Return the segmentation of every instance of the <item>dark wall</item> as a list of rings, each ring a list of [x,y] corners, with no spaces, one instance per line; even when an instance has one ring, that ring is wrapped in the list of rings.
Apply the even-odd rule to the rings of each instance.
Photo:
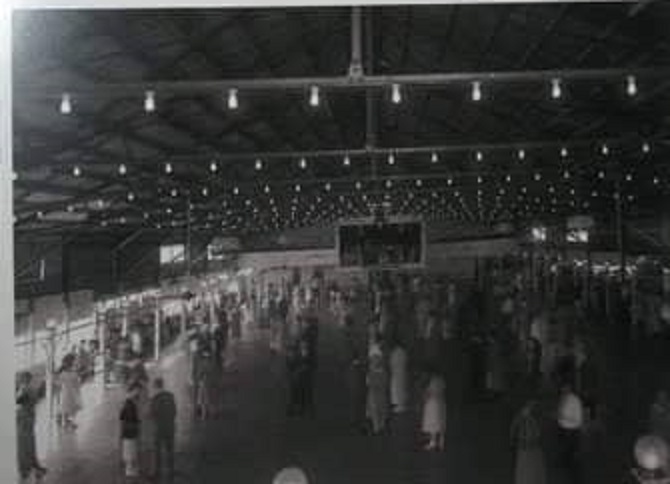
[[[16,298],[21,299],[48,294],[56,294],[86,289],[93,290],[98,295],[112,294],[122,291],[154,286],[163,278],[170,278],[184,275],[186,271],[185,263],[168,266],[160,266],[159,251],[160,243],[184,243],[181,239],[165,241],[157,234],[148,233],[136,238],[128,238],[129,234],[113,237],[85,235],[73,240],[57,236],[39,238],[35,237],[17,238],[15,245],[15,270]],[[195,238],[192,242],[192,273],[206,272],[208,266],[206,250],[209,239]],[[44,279],[40,280],[39,261],[44,257],[46,270]],[[23,273],[20,277],[16,277],[19,272]],[[27,265],[30,260],[33,264]]]

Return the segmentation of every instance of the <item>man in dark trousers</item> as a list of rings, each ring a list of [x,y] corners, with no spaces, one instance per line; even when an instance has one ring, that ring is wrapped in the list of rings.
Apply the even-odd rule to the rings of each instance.
[[[164,389],[164,382],[162,378],[156,378],[154,381],[154,387],[156,392],[151,401],[151,413],[154,424],[155,454],[155,473],[157,477],[160,477],[162,469],[162,454],[165,453],[169,478],[172,478],[174,474],[174,457],[175,423],[177,410],[174,394]]]

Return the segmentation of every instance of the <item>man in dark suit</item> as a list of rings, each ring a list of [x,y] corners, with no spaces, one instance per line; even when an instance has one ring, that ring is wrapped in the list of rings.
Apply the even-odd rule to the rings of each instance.
[[[162,468],[162,458],[164,452],[166,458],[168,471],[168,475],[171,479],[174,474],[174,457],[175,423],[177,411],[174,394],[164,389],[164,383],[162,378],[157,378],[153,381],[156,392],[151,401],[151,413],[154,424],[155,454],[155,470],[156,476],[160,476]]]

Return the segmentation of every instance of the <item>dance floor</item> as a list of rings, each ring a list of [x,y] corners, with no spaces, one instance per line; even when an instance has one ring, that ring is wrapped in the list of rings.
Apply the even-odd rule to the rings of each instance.
[[[277,471],[286,466],[301,466],[317,484],[415,484],[444,483],[499,484],[513,480],[513,461],[508,434],[508,426],[515,403],[508,400],[500,402],[476,402],[464,397],[466,358],[455,348],[450,359],[447,380],[448,419],[445,452],[424,452],[419,427],[421,388],[413,389],[413,401],[409,413],[394,418],[388,433],[378,436],[363,435],[350,424],[352,411],[347,386],[344,340],[338,326],[328,323],[322,326],[319,345],[318,383],[316,389],[317,414],[312,418],[290,418],[285,415],[286,381],[284,359],[270,352],[266,334],[240,345],[237,361],[223,376],[222,414],[207,421],[193,420],[188,396],[187,363],[185,353],[172,351],[152,373],[160,372],[177,397],[179,410],[176,483],[209,484],[269,484]],[[120,389],[108,389],[103,392],[90,387],[86,389],[88,405],[80,416],[80,428],[74,433],[53,432],[49,438],[42,423],[40,450],[50,471],[44,483],[71,484],[108,484],[124,482],[121,472],[118,433],[118,412],[123,394]],[[142,482],[152,482],[148,475]]]

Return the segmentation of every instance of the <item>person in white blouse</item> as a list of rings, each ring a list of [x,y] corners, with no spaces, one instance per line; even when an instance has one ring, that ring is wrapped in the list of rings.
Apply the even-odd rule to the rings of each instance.
[[[584,422],[584,411],[581,399],[574,392],[570,384],[566,384],[562,387],[561,396],[559,401],[557,418],[560,456],[562,466],[572,484],[579,484],[581,472],[580,470],[579,457],[581,438]]]

